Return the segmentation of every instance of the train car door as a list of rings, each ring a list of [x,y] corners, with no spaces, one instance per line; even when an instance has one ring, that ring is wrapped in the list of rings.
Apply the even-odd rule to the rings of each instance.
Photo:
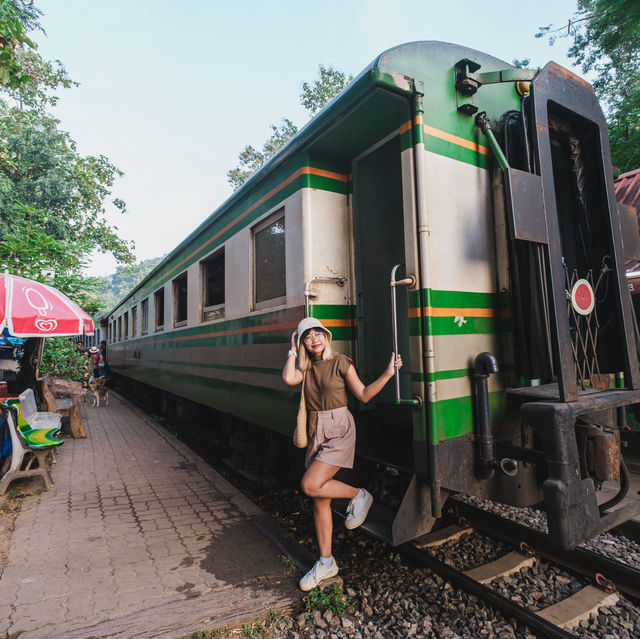
[[[359,375],[365,384],[372,382],[381,374],[388,362],[393,349],[390,292],[389,282],[392,268],[397,264],[405,264],[405,251],[403,209],[403,193],[400,136],[395,135],[389,139],[384,140],[354,159],[352,168],[353,182],[353,203],[358,347],[357,351]],[[411,428],[411,412],[393,405],[395,395],[394,384],[392,379],[379,395],[368,404],[360,407],[363,420],[386,426],[391,419],[395,428],[401,423]],[[408,331],[408,303],[406,287],[399,287],[397,296],[399,348],[404,364],[400,374],[402,396],[411,397],[410,375],[411,366]],[[411,438],[408,434],[406,444],[410,455]],[[404,277],[403,268],[397,275]],[[373,435],[367,427],[367,434]]]

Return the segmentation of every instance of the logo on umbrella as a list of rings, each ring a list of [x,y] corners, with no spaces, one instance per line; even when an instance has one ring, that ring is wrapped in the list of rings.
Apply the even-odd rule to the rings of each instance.
[[[52,319],[46,319],[38,318],[34,323],[36,327],[40,330],[44,332],[50,332],[54,330],[57,326],[57,321]]]
[[[53,305],[43,296],[41,292],[33,288],[25,288],[24,291],[26,299],[29,305],[37,311],[42,317],[36,319],[34,323],[38,330],[45,332],[50,332],[56,329],[57,325],[57,321],[54,319],[44,319],[47,315],[47,311],[53,308]]]
[[[52,305],[49,301],[45,299],[41,292],[33,288],[25,288],[24,290],[26,299],[30,306],[36,310],[37,310],[39,314],[46,317],[47,313],[47,310],[51,309]],[[38,296],[41,305],[36,304],[31,298],[33,296]]]

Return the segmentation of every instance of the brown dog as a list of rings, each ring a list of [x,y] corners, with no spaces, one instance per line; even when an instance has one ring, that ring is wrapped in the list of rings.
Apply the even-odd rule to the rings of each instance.
[[[105,401],[105,405],[108,406],[109,400],[109,390],[106,385],[107,379],[106,377],[98,377],[100,378],[90,377],[88,384],[89,389],[93,395],[93,399],[92,406],[100,406],[100,397],[102,396]]]

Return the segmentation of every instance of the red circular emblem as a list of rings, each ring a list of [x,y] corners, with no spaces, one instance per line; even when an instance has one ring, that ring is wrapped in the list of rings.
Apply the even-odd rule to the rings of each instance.
[[[592,286],[587,280],[583,279],[577,280],[572,288],[571,295],[571,304],[576,312],[582,315],[587,315],[591,313],[595,305],[595,298]]]

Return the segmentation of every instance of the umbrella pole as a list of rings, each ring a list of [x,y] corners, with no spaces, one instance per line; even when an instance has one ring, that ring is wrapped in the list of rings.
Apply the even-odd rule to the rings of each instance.
[[[40,338],[36,356],[35,361],[35,375],[36,381],[40,376],[40,370],[39,372],[42,357],[45,340],[47,338]]]

